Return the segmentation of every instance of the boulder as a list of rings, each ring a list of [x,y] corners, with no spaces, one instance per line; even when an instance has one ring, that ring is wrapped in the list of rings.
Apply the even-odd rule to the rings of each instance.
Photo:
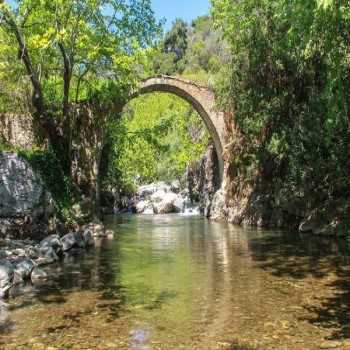
[[[165,202],[158,203],[155,205],[154,210],[155,214],[165,214],[174,213],[175,211],[173,203],[164,201]]]
[[[0,298],[3,298],[7,296],[9,290],[12,286],[14,277],[14,267],[9,261],[5,260],[0,260]]]
[[[36,259],[40,256],[40,252],[39,248],[35,247],[28,247],[25,249],[26,255],[26,256],[32,259]]]
[[[46,191],[40,178],[33,170],[29,163],[16,154],[11,152],[0,152],[0,196],[1,200],[0,209],[0,217],[5,218],[21,217],[30,216],[36,218],[53,213],[53,201],[51,195]]]
[[[34,262],[30,259],[25,259],[15,265],[14,276],[15,276],[14,279],[15,282],[20,282],[23,280],[29,279],[33,270],[35,266]]]
[[[59,260],[59,258],[54,249],[50,246],[43,246],[45,247],[40,247],[40,257],[37,262],[39,265],[48,264],[52,263]]]
[[[86,245],[84,238],[82,234],[77,232],[72,232],[74,233],[69,233],[61,238],[63,252],[66,252],[74,248],[80,248],[84,249]]]
[[[85,243],[85,246],[88,247],[94,246],[94,240],[92,232],[88,229],[87,229],[83,232],[82,236]]]
[[[136,201],[136,212],[140,214],[159,214],[178,213],[183,212],[184,208],[185,200],[182,195],[181,190],[181,185],[179,181],[174,181],[169,185],[164,182],[155,183],[148,185],[140,187],[136,197],[139,201]]]
[[[47,237],[40,242],[40,248],[41,252],[45,250],[45,248],[49,248],[51,247],[54,251],[56,255],[61,255],[62,253],[62,242],[59,236],[60,235],[51,235]]]
[[[83,236],[81,232],[75,232],[73,233],[75,240],[76,244],[78,248],[85,249],[86,247],[85,241]]]
[[[114,231],[112,230],[106,230],[105,233],[105,237],[110,240],[113,239],[114,239],[115,235]]]
[[[177,194],[181,192],[181,185],[180,181],[176,180],[172,182],[171,182],[170,186],[170,190],[175,193]]]
[[[180,196],[178,196],[176,200],[173,203],[174,211],[177,213],[182,213],[184,211],[185,205],[185,199]]]
[[[103,237],[105,234],[105,228],[103,224],[98,222],[94,223],[91,223],[82,227],[83,231],[88,230],[92,233],[93,237]]]
[[[155,193],[159,191],[166,192],[170,192],[171,190],[171,186],[170,186],[164,182],[159,182],[157,183],[153,183],[148,185],[140,186],[137,192],[137,196],[143,199],[147,198],[151,196]]]
[[[142,200],[136,204],[136,212],[139,214],[144,214],[149,213],[154,214],[153,207],[152,203],[148,200]]]
[[[178,212],[174,204],[179,199],[178,195],[172,192],[166,193],[162,191],[159,191],[154,194],[153,194],[151,198],[153,203],[154,211],[157,214],[165,214]]]
[[[61,240],[62,242],[62,246],[63,252],[66,252],[70,250],[75,247],[76,241],[75,243],[75,238],[73,233],[69,233],[64,236],[63,236]]]
[[[48,279],[48,275],[45,271],[38,267],[35,267],[32,272],[31,277],[31,281],[35,284],[39,282],[44,281]]]

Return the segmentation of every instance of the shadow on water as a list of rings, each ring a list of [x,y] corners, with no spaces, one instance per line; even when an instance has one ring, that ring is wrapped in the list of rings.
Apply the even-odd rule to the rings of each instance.
[[[240,342],[235,342],[227,349],[230,350],[256,350],[256,348],[254,347],[252,347],[248,345],[244,345],[239,343]]]
[[[308,315],[299,319],[320,327],[330,330],[329,340],[342,340],[350,337],[350,265],[349,244],[346,240],[315,236],[281,233],[280,237],[267,237],[252,239],[249,243],[253,258],[259,267],[275,276],[282,278],[290,278],[308,283],[309,278],[315,282],[323,280],[327,283],[320,283],[318,293],[313,296],[314,305],[303,305],[304,310],[306,310]],[[324,290],[331,291],[331,295],[327,294]]]
[[[327,284],[327,287],[336,290],[335,295],[322,300],[320,307],[314,307],[312,306],[306,308],[311,312],[316,315],[307,320],[316,325],[320,325],[325,328],[328,328],[332,330],[331,336],[328,339],[333,340],[350,339],[350,271],[337,271],[338,280]]]
[[[68,300],[71,293],[75,291],[95,291],[98,295],[97,300],[102,301],[95,306],[103,310],[110,319],[115,319],[119,317],[119,313],[125,303],[125,298],[122,290],[116,281],[118,274],[118,266],[109,255],[101,254],[99,250],[104,250],[104,242],[101,242],[101,246],[88,252],[83,256],[74,252],[64,258],[64,260],[56,264],[43,267],[50,277],[50,279],[34,285],[29,282],[25,284],[14,286],[11,291],[11,297],[8,301],[8,304],[0,305],[0,336],[11,332],[13,328],[12,321],[8,316],[11,312],[38,304],[48,307],[53,304],[65,304]],[[66,328],[71,327],[71,324],[76,324],[83,315],[83,311],[75,314],[67,315],[70,321]],[[48,333],[53,333],[60,329],[52,328],[47,328]],[[90,310],[85,314],[94,312]]]

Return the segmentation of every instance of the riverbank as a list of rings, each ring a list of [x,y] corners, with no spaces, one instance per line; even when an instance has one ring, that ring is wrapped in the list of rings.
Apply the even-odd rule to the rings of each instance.
[[[52,277],[43,269],[44,266],[62,261],[69,261],[70,256],[75,256],[80,255],[95,246],[95,238],[106,238],[110,239],[114,237],[114,232],[105,229],[104,225],[91,223],[82,227],[80,231],[71,232],[61,236],[57,234],[50,235],[39,242],[28,239],[23,240],[5,239],[0,239],[0,299],[6,298],[17,295],[19,290],[25,288],[28,283],[32,284],[45,283]]]

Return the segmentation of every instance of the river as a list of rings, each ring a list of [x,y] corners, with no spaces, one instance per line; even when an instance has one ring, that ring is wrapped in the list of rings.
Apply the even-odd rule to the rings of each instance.
[[[297,350],[318,349],[325,340],[342,340],[350,337],[350,263],[346,241],[315,238],[292,233],[246,229],[223,223],[210,222],[201,217],[173,215],[157,216],[136,216],[114,216],[106,218],[106,225],[116,233],[116,239],[97,242],[96,247],[85,254],[67,257],[64,262],[47,267],[53,277],[50,283],[19,289],[18,296],[3,306],[0,341],[0,349],[130,349],[134,350],[183,349],[209,350],[214,349],[286,349]]]

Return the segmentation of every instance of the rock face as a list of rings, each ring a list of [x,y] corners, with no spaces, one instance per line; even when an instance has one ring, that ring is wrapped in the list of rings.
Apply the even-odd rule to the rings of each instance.
[[[224,220],[226,217],[226,213],[225,196],[223,190],[219,190],[214,194],[210,204],[210,218],[214,220]]]
[[[200,205],[200,210],[203,215],[209,218],[214,217],[218,218],[218,212],[223,210],[224,206],[223,201],[216,201],[215,206],[212,210],[212,207],[214,198],[220,187],[220,177],[218,160],[214,145],[210,145],[202,158],[197,162],[192,163],[188,165],[186,173],[187,185],[189,190],[189,194],[192,201],[198,201]],[[222,208],[218,207],[222,204]],[[215,213],[211,213],[213,209]]]
[[[34,135],[33,120],[30,115],[22,115],[4,114],[0,114],[0,140],[1,138],[9,144],[13,146],[17,146],[23,149],[29,149],[35,144],[34,139],[35,139]]]
[[[0,236],[4,236],[11,231],[16,231],[16,226],[22,230],[33,223],[48,217],[53,213],[53,201],[51,195],[46,191],[40,178],[26,161],[14,153],[8,152],[0,152]]]
[[[44,214],[49,210],[53,208],[50,205],[50,197],[44,189],[43,185],[39,177],[34,172],[28,163],[14,153],[4,152],[0,152],[0,196],[1,200],[0,207],[0,217],[18,217],[28,215],[38,216]]]

